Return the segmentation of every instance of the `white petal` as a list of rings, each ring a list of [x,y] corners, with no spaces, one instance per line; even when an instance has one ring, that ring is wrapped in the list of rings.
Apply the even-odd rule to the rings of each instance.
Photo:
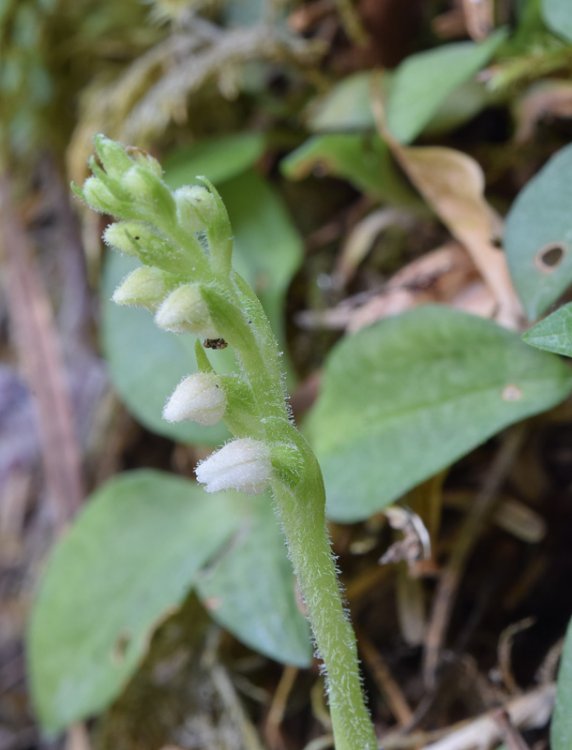
[[[203,299],[198,284],[185,284],[180,286],[167,296],[159,308],[155,317],[156,324],[162,329],[177,333],[190,332],[205,338],[217,338],[218,334],[212,323],[207,307]]]
[[[170,422],[177,422],[185,420],[191,420],[205,426],[214,425],[223,417],[227,403],[226,395],[219,378],[214,373],[203,373],[199,372],[184,378],[179,384],[165,405],[163,412],[163,418]]]
[[[267,445],[260,441],[249,438],[242,438],[231,441],[203,461],[198,464],[196,471],[197,480],[204,485],[207,492],[215,492],[227,489],[232,489],[253,494],[261,493],[266,488],[271,477],[272,468],[270,458],[270,451]]]

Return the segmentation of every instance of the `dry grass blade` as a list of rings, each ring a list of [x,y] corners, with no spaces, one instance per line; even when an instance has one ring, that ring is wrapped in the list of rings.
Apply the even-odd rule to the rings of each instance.
[[[483,40],[491,33],[494,23],[494,4],[493,0],[462,0],[462,5],[465,22],[468,33],[475,41],[479,41]]]
[[[229,82],[236,77],[237,67],[253,60],[283,61],[298,65],[308,65],[317,61],[324,50],[320,43],[304,41],[295,37],[278,33],[274,26],[260,25],[250,28],[244,27],[226,32],[213,44],[195,54],[187,55],[175,61],[160,79],[151,86],[126,117],[121,129],[121,137],[128,141],[147,142],[149,138],[164,131],[171,120],[181,122],[186,120],[186,104],[188,97],[197,91],[207,82],[218,79],[220,85],[226,80],[228,86],[237,87]],[[226,94],[237,94],[236,90],[232,92],[227,88]]]
[[[363,632],[359,632],[359,645],[362,656],[367,667],[371,672],[372,677],[381,695],[385,697],[392,713],[400,726],[407,726],[412,721],[414,714],[406,698],[399,685],[393,676],[388,666],[376,647]]]
[[[501,487],[517,456],[524,438],[524,430],[521,424],[507,433],[487,476],[484,486],[477,496],[469,513],[461,529],[447,565],[440,578],[434,602],[426,638],[424,660],[424,676],[426,683],[431,686],[435,685],[441,650],[462,575],[467,561],[474,548],[485,523],[493,512]]]
[[[37,400],[40,436],[49,498],[53,505],[55,518],[62,525],[71,518],[78,509],[84,496],[81,475],[81,463],[71,406],[57,334],[50,305],[23,226],[13,205],[9,178],[4,174],[0,179],[0,216],[4,229],[4,243],[9,281],[7,288],[8,305],[14,326],[19,355],[31,389]]]
[[[533,136],[539,121],[549,119],[572,117],[572,84],[568,81],[550,81],[533,85],[525,93],[516,105],[516,111],[517,129],[515,135],[515,142],[522,143],[529,141]]]
[[[498,716],[498,708],[481,716],[474,720],[456,727],[444,738],[426,746],[426,750],[486,750],[503,737],[503,730],[494,716]],[[550,717],[554,703],[555,693],[555,685],[552,683],[514,699],[506,704],[505,709],[509,717],[512,726],[525,729],[540,727],[546,724]]]

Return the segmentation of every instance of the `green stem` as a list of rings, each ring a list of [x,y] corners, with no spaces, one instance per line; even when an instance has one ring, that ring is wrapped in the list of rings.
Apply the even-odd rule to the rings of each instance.
[[[242,280],[235,277],[235,293],[240,299],[239,310],[246,303],[252,328],[252,345],[238,352],[246,376],[252,385],[260,376],[260,367],[266,365],[266,376],[279,373],[273,388],[254,389],[259,414],[264,424],[269,444],[290,446],[302,461],[292,472],[291,466],[283,473],[276,469],[272,486],[276,512],[282,526],[293,567],[306,607],[318,654],[324,665],[336,750],[376,750],[377,743],[372,724],[364,702],[360,679],[355,634],[344,608],[325,520],[325,493],[321,472],[316,458],[305,440],[290,422],[280,378],[280,367],[278,346],[262,307],[253,292]]]
[[[364,700],[360,680],[355,635],[343,605],[327,531],[324,511],[325,499],[321,474],[317,463],[313,460],[314,467],[306,465],[303,485],[294,492],[281,482],[275,481],[273,485],[276,512],[281,522],[288,544],[289,553],[306,606],[318,654],[324,663],[328,696],[336,750],[376,750],[377,742]]]

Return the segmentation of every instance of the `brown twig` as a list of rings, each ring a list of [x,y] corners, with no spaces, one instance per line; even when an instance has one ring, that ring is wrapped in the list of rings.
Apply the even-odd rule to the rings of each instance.
[[[363,632],[358,632],[358,638],[359,648],[368,669],[380,692],[385,698],[390,709],[400,726],[405,727],[413,721],[413,713],[403,693],[382,656],[372,642],[367,638]]]
[[[49,301],[22,222],[13,204],[11,180],[3,173],[0,177],[0,218],[3,228],[3,248],[6,258],[8,281],[6,291],[9,311],[13,325],[19,354],[30,388],[36,398],[41,445],[48,493],[58,524],[63,525],[79,508],[83,496],[80,457],[58,338]]]
[[[512,647],[514,639],[520,632],[531,627],[535,622],[535,618],[528,617],[520,621],[512,624],[503,630],[500,636],[497,648],[499,667],[503,682],[507,689],[512,694],[519,694],[521,691],[514,677],[512,670]]]
[[[283,721],[289,697],[293,688],[295,681],[299,671],[296,667],[290,666],[286,666],[283,671],[279,682],[274,694],[266,720],[264,731],[268,743],[272,748],[277,747],[283,747],[284,744],[280,736],[280,726]]]
[[[483,487],[476,497],[473,505],[464,522],[452,551],[449,561],[440,578],[427,631],[425,646],[423,671],[426,684],[432,687],[435,685],[436,672],[439,664],[440,655],[460,581],[467,562],[489,517],[493,510],[501,488],[522,444],[524,436],[524,427],[520,425],[508,431],[491,467]]]
[[[471,721],[452,727],[450,732],[442,739],[425,746],[427,750],[472,750],[476,747],[487,747],[502,738],[503,732],[497,720],[499,714],[497,709],[480,716]],[[549,720],[553,707],[555,695],[555,684],[551,683],[514,699],[506,704],[504,708],[509,718],[511,727],[532,728],[541,727]],[[386,749],[396,747],[387,743]]]
[[[530,750],[529,746],[522,737],[520,733],[514,726],[511,720],[509,713],[503,709],[499,709],[493,713],[492,717],[499,727],[500,730],[507,747],[507,750]]]

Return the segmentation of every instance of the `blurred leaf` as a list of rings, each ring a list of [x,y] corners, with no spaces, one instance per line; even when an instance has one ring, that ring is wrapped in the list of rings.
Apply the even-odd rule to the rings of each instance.
[[[527,331],[522,338],[527,343],[537,348],[565,356],[572,357],[572,302],[556,310],[556,311]]]
[[[512,277],[529,319],[534,319],[542,315],[560,296],[572,282],[572,197],[570,175],[572,171],[572,145],[559,151],[521,191],[512,206],[507,219],[505,235],[505,248]]]
[[[268,315],[274,331],[280,342],[284,343],[284,318],[283,311],[284,299],[288,286],[302,259],[302,241],[278,193],[261,177],[252,170],[221,185],[220,192],[229,213],[235,237],[236,257],[235,268],[249,280],[263,304]]]
[[[34,701],[44,728],[49,731],[56,731],[99,711],[117,696],[141,662],[157,624],[186,597],[198,571],[229,537],[239,521],[234,498],[223,493],[209,498],[196,484],[153,471],[137,471],[116,478],[97,491],[83,512],[54,550],[43,578],[31,620],[28,647]]]
[[[322,466],[326,484],[329,517],[341,521],[358,521],[381,509],[423,480],[447,466],[508,425],[555,405],[572,391],[572,374],[558,358],[528,348],[516,335],[488,321],[445,308],[425,307],[376,324],[342,340],[334,349],[326,365],[321,394],[307,422],[307,431]]]
[[[572,746],[572,632],[572,620],[568,627],[558,676],[555,708],[550,729],[551,750],[569,750]]]
[[[459,127],[477,115],[488,104],[490,96],[485,85],[474,79],[470,79],[454,89],[443,101],[434,115],[424,128],[424,135],[430,138],[442,135]]]
[[[309,129],[320,134],[329,131],[366,131],[375,129],[375,121],[371,105],[372,85],[374,79],[379,86],[384,99],[391,89],[391,73],[385,72],[381,78],[370,72],[360,72],[346,77],[332,88],[327,94],[313,101],[308,110],[306,121]],[[424,129],[426,135],[438,135],[453,129],[475,116],[488,103],[489,95],[485,86],[474,80],[467,80],[457,87],[440,103],[437,110]]]
[[[506,32],[501,29],[479,44],[463,42],[449,44],[410,56],[399,66],[393,75],[387,107],[387,123],[389,131],[401,142],[408,143],[414,140],[423,130],[449,95],[461,84],[475,74],[487,63],[506,36]]]
[[[268,8],[266,0],[242,0],[239,2],[224,0],[222,4],[222,14],[226,24],[230,26],[248,26],[263,21],[265,13],[268,13]]]
[[[311,663],[312,651],[308,626],[296,604],[295,593],[295,581],[282,535],[268,496],[245,499],[242,503],[244,518],[244,532],[198,579],[198,592],[214,619],[246,644],[276,660],[304,667]]]
[[[409,204],[415,201],[415,197],[395,169],[388,147],[378,136],[371,134],[327,134],[312,137],[281,162],[282,171],[288,178],[296,180],[302,179],[312,173],[320,173],[346,179],[358,189],[378,199],[392,203]]]
[[[240,174],[254,165],[263,154],[265,146],[265,136],[260,133],[240,133],[231,135],[203,140],[191,146],[173,151],[164,162],[167,182],[172,189],[189,184],[195,184],[197,176],[204,176],[217,185]]]
[[[371,106],[371,96],[372,74],[368,71],[363,71],[348,76],[334,86],[323,96],[313,101],[310,106],[307,115],[307,126],[313,131],[365,130],[374,128],[374,118]],[[391,75],[385,74],[381,79],[382,91],[386,89]]]
[[[163,405],[179,381],[196,369],[193,336],[171,334],[157,328],[150,313],[144,310],[120,307],[111,302],[112,291],[135,265],[130,259],[113,252],[107,258],[103,282],[102,336],[113,385],[129,409],[145,426],[157,433],[182,441],[218,444],[228,434],[223,426],[204,427],[193,423],[166,423],[161,416]],[[264,180],[253,172],[247,172],[220,185],[220,192],[227,206],[235,234],[235,266],[254,286],[266,310],[279,341],[284,342],[283,304],[285,291],[301,259],[301,241],[278,196]],[[233,366],[233,353],[229,349],[208,354],[217,371],[228,372]]]
[[[549,29],[559,36],[563,37],[569,41],[572,41],[572,5],[569,0],[542,0],[542,15]]]

